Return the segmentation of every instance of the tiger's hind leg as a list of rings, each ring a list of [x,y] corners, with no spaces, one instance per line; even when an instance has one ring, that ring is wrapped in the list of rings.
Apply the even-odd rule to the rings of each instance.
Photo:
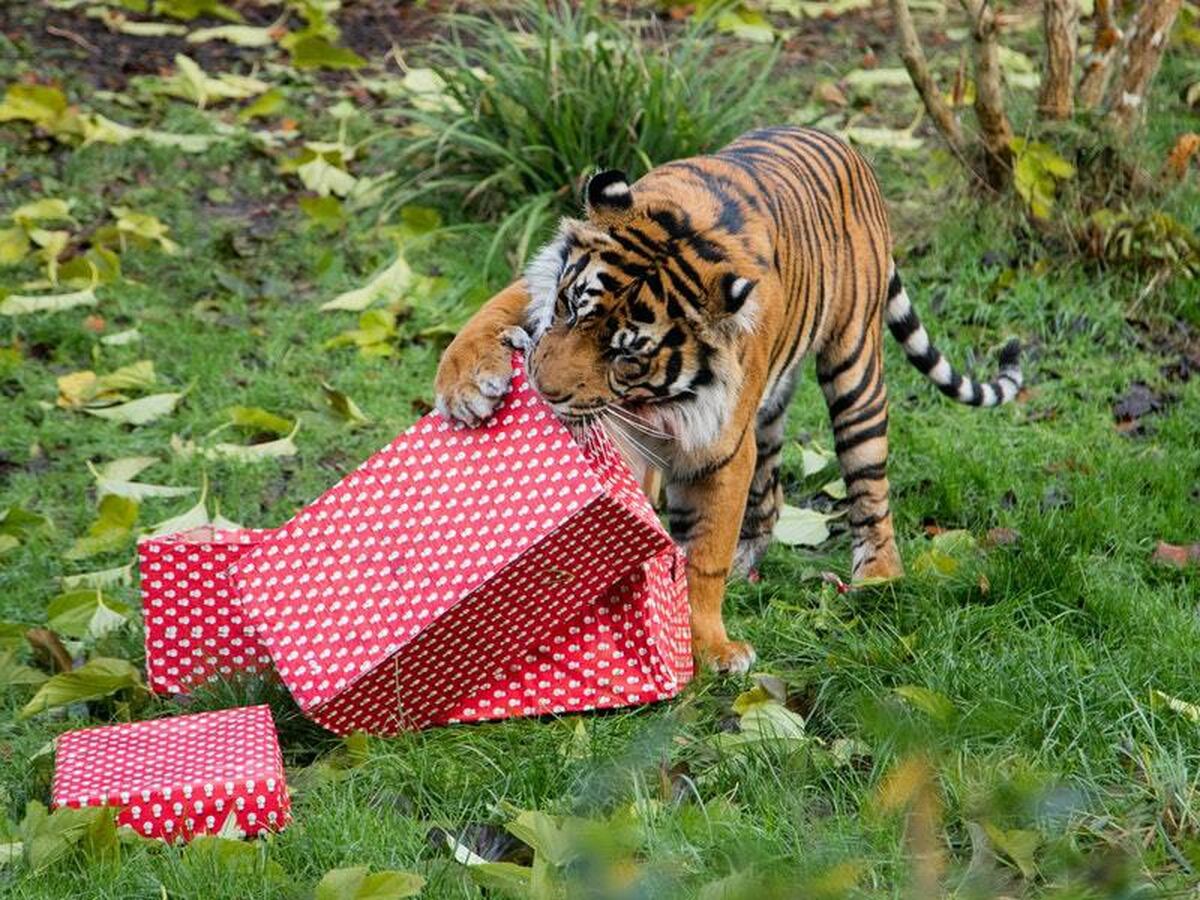
[[[784,498],[780,477],[781,456],[785,437],[787,411],[795,389],[794,377],[779,384],[763,404],[757,415],[755,436],[756,444],[755,470],[748,494],[732,571],[743,576],[748,575],[762,559],[771,543],[774,529],[782,507]]]
[[[902,563],[895,542],[889,503],[889,485],[886,473],[888,446],[887,430],[888,418],[887,390],[883,378],[880,321],[869,322],[858,336],[829,342],[817,359],[817,375],[828,406],[835,439],[835,447],[850,503],[849,520],[852,536],[852,577],[856,581],[874,578],[894,578],[903,575]]]

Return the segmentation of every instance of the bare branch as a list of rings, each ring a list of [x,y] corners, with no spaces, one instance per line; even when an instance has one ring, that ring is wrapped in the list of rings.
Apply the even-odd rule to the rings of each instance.
[[[1083,72],[1076,95],[1077,102],[1081,108],[1092,109],[1098,106],[1105,95],[1119,47],[1122,41],[1122,34],[1114,22],[1110,0],[1095,0],[1094,25],[1094,38],[1089,52],[1083,59]]]
[[[1070,118],[1073,112],[1074,68],[1077,51],[1079,8],[1077,0],[1044,0],[1044,25],[1046,45],[1046,60],[1038,102],[1039,113],[1043,118],[1061,120]]]
[[[1126,131],[1141,120],[1146,93],[1159,67],[1173,25],[1181,7],[1181,0],[1144,0],[1130,25],[1121,71],[1117,81],[1109,118],[1120,129]]]
[[[961,128],[951,109],[947,106],[929,70],[927,60],[915,28],[907,0],[889,0],[894,20],[900,55],[913,83],[937,129],[955,154],[963,157],[966,145]]]
[[[994,187],[1004,186],[1011,173],[1011,143],[1013,132],[1004,108],[1002,77],[999,59],[998,29],[994,12],[988,0],[959,0],[971,19],[974,44],[974,65],[976,85],[975,111],[987,156],[987,173],[990,184]]]

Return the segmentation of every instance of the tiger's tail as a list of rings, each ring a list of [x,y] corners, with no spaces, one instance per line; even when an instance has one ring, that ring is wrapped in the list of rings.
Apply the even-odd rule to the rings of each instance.
[[[902,346],[910,363],[932,381],[943,394],[961,403],[984,407],[997,406],[1013,400],[1024,381],[1019,363],[1020,345],[1016,339],[1009,341],[999,353],[1000,371],[996,378],[987,382],[979,382],[957,371],[948,360],[932,343],[906,293],[897,270],[893,264],[884,317],[891,333]]]

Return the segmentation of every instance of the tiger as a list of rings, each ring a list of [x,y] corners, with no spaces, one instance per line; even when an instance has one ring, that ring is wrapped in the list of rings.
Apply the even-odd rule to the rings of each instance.
[[[801,361],[811,353],[832,426],[835,452],[845,484],[853,582],[899,578],[903,573],[888,499],[888,391],[883,377],[882,328],[884,321],[908,358],[944,395],[964,404],[988,408],[1012,401],[1022,386],[1019,343],[1014,338],[1001,348],[996,379],[984,383],[962,374],[935,348],[905,290],[892,253],[892,235],[881,189],[867,160],[841,138],[809,127],[771,127],[748,132],[716,152],[660,164],[632,184],[620,170],[599,171],[586,182],[583,218],[563,218],[554,237],[532,257],[521,277],[486,302],[443,351],[435,378],[436,407],[446,418],[475,427],[488,418],[509,388],[512,347],[525,348],[527,379],[568,427],[586,428],[600,421],[625,434],[662,472],[669,532],[685,551],[694,655],[701,664],[724,673],[744,673],[756,662],[752,646],[729,637],[721,613],[730,575],[752,572],[769,545],[785,499],[780,474],[786,420]]]

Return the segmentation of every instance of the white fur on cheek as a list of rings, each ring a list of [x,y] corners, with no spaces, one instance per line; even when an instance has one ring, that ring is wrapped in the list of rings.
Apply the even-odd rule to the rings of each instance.
[[[559,280],[563,267],[563,251],[566,238],[561,235],[540,249],[528,264],[524,274],[530,297],[529,305],[527,309],[528,331],[535,341],[551,326]]]

